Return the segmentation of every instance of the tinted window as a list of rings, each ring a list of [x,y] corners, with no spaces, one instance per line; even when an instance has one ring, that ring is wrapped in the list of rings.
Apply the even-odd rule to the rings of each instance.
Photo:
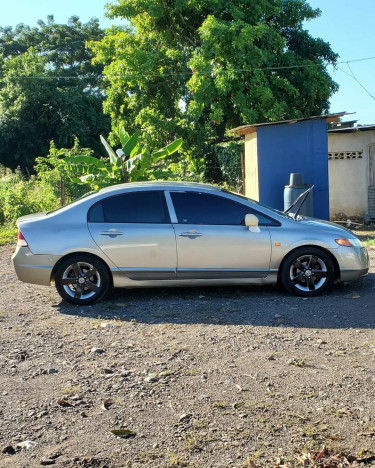
[[[158,224],[170,222],[165,200],[163,191],[140,191],[109,197],[100,201],[89,210],[88,219],[89,222],[102,222],[125,223],[156,223]]]
[[[258,205],[261,207],[266,208],[266,209],[275,213],[278,215],[288,219],[290,219],[290,216],[289,216],[282,211],[276,209],[272,207],[266,205],[255,200],[245,196],[238,193],[223,189],[223,193],[228,193],[235,197],[249,201],[254,204]],[[276,221],[274,222],[278,225],[280,224]]]
[[[179,224],[225,225],[244,225],[244,222],[246,214],[254,214],[258,219],[260,225],[273,225],[278,224],[273,220],[265,216],[245,205],[241,204],[220,196],[196,192],[172,192],[171,195]]]

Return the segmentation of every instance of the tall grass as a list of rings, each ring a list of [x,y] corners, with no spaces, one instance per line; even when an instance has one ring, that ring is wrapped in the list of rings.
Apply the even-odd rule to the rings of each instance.
[[[52,210],[58,208],[60,204],[60,198],[57,190],[53,185],[33,177],[26,179],[19,170],[12,172],[0,166],[0,245],[14,240],[16,232],[16,220],[20,217],[35,212]]]

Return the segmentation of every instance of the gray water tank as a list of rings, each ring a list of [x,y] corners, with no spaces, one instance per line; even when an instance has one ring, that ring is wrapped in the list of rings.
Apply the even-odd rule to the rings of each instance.
[[[312,186],[304,183],[303,173],[290,173],[290,181],[289,185],[286,185],[284,191],[284,210],[288,209],[291,204],[304,192]],[[313,189],[309,194],[302,207],[298,214],[311,217],[314,217],[314,208]],[[295,213],[301,203],[298,203],[297,206],[292,208],[291,213]]]

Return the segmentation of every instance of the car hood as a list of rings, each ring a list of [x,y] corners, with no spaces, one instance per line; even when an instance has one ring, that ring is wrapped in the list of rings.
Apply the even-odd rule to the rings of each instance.
[[[311,228],[329,229],[333,232],[335,232],[343,234],[343,233],[350,234],[350,237],[356,237],[354,233],[346,228],[337,224],[332,222],[308,217],[300,216],[297,218],[297,222],[307,226],[311,226]]]

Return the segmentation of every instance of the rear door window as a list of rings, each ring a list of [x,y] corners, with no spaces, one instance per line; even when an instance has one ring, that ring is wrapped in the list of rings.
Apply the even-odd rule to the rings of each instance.
[[[138,191],[119,195],[111,196],[102,200],[91,207],[88,214],[88,221],[95,223],[139,223],[162,224],[170,223],[169,215],[163,191]]]

